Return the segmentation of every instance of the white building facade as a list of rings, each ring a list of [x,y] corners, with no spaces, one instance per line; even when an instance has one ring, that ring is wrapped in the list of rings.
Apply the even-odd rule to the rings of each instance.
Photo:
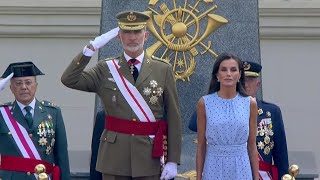
[[[58,0],[0,0],[0,38],[1,60],[0,72],[4,72],[9,63],[19,61],[31,60],[47,75],[38,78],[38,99],[51,101],[62,108],[64,118],[68,136],[69,152],[90,152],[91,137],[95,104],[95,95],[66,88],[61,84],[60,79],[62,72],[76,54],[93,38],[99,34],[101,0],[74,0],[70,1]],[[320,81],[317,73],[320,67],[320,59],[317,51],[320,50],[320,0],[259,0],[260,18],[261,62],[263,68],[262,72],[263,90],[263,96],[265,100],[275,103],[281,107],[287,135],[288,147],[290,151],[312,151],[316,156],[316,162],[320,165],[320,151],[319,134],[320,120],[317,113],[320,113],[320,94]],[[87,163],[80,166],[72,160],[71,168],[76,171],[87,171],[89,164],[89,153],[81,158]],[[8,87],[1,95],[0,101],[5,102],[14,100],[9,89]],[[97,56],[92,59],[91,65],[96,64]]]

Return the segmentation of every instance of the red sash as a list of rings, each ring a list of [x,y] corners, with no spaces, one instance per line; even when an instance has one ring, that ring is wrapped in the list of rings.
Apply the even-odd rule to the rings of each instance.
[[[259,160],[259,178],[262,180],[269,180],[278,179],[278,171],[276,167],[276,166],[264,161],[263,160],[260,154],[258,154]]]
[[[46,168],[46,172],[44,173],[51,174],[52,174],[52,179],[55,180],[60,180],[60,170],[59,166],[53,166],[52,164],[45,161],[20,157],[14,156],[1,156],[1,159],[0,170],[8,171],[12,171],[35,173],[35,167],[39,164],[43,164]]]
[[[277,179],[278,177],[278,172],[276,166],[271,164],[264,161],[259,161],[259,171],[271,172],[273,178],[271,179]],[[260,179],[262,179],[261,177]]]
[[[0,111],[5,123],[12,134],[12,138],[14,142],[15,142],[23,157],[9,156],[0,156],[1,159],[0,170],[17,171],[34,173],[34,169],[36,165],[40,164],[44,164],[47,170],[50,166],[52,170],[47,174],[53,173],[53,180],[60,180],[60,171],[58,166],[53,168],[53,165],[47,162],[42,161],[39,153],[32,140],[29,136],[25,128],[21,125],[14,119],[8,106],[3,106],[5,107],[0,107]],[[37,178],[36,174],[33,175]],[[50,171],[46,171],[46,173],[48,172]]]
[[[161,120],[154,122],[145,122],[135,121],[117,118],[116,117],[106,116],[106,123],[105,128],[108,130],[126,134],[145,135],[155,135],[153,149],[152,156],[155,157],[161,157],[163,154],[163,136],[167,134],[167,125],[165,121]]]

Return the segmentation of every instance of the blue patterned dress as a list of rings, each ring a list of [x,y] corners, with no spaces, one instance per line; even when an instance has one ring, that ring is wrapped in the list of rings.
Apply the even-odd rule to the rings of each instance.
[[[247,148],[247,142],[249,134],[250,101],[250,97],[243,97],[238,94],[233,99],[224,99],[218,96],[217,93],[203,96],[205,105],[207,123],[206,124],[206,129],[207,147],[203,173],[203,180],[252,180],[252,176],[250,163]]]

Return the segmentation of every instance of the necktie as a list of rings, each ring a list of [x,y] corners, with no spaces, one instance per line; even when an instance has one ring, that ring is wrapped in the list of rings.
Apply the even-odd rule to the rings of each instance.
[[[134,58],[132,60],[131,58],[128,62],[128,63],[130,66],[130,71],[133,76],[133,77],[136,82],[137,77],[138,79],[139,72],[135,65],[136,65],[140,62]]]
[[[33,118],[31,113],[31,109],[33,109],[29,106],[27,106],[24,108],[26,111],[25,119],[26,119],[29,126],[31,129],[33,122]]]

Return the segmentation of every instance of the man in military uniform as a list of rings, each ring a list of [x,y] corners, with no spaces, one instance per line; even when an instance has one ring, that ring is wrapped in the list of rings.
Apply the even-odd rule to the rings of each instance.
[[[14,74],[11,80],[10,88],[15,98],[14,102],[7,103],[0,107],[1,112],[0,117],[0,140],[1,144],[0,149],[1,158],[0,171],[0,179],[5,180],[33,180],[37,179],[37,175],[34,168],[39,164],[43,164],[46,169],[46,173],[54,180],[69,180],[70,177],[66,132],[60,109],[49,102],[45,101],[38,101],[35,97],[38,83],[35,76],[44,74],[31,62],[11,63],[2,76],[6,77],[13,72]],[[41,173],[41,167],[38,172],[37,173]]]
[[[288,159],[287,146],[284,125],[280,108],[277,105],[270,103],[257,99],[258,109],[258,117],[257,142],[257,146],[260,157],[259,169],[260,179],[271,179],[270,175],[274,176],[278,173],[278,177],[274,177],[272,178],[280,180],[283,175],[287,173],[288,169]],[[260,73],[262,66],[256,63],[247,61],[248,62],[244,62],[245,81],[245,85],[246,93],[252,97],[256,97],[257,92],[261,84]],[[275,169],[271,166],[273,162],[278,172],[275,172]]]
[[[258,126],[257,133],[257,147],[258,149],[260,162],[259,163],[259,169],[260,179],[266,180],[267,179],[272,179],[272,175],[273,176],[278,176],[273,178],[280,180],[283,175],[287,173],[288,169],[288,157],[286,139],[283,121],[280,108],[273,104],[257,99],[256,99],[258,107],[258,118],[257,122]],[[256,63],[252,62],[244,62],[245,81],[245,85],[246,93],[252,97],[256,97],[257,92],[261,84],[260,73],[262,66]],[[197,115],[195,111],[190,120],[188,128],[193,131],[197,131]]]
[[[84,91],[97,93],[101,99],[105,107],[106,117],[105,129],[101,135],[98,155],[96,169],[101,172],[104,180],[114,179],[129,180],[134,179],[145,180],[172,179],[177,173],[177,166],[180,162],[181,144],[181,122],[178,98],[174,76],[172,68],[170,64],[164,61],[150,57],[143,51],[143,46],[149,34],[146,30],[146,22],[150,17],[144,13],[133,11],[128,11],[117,14],[119,28],[116,28],[96,38],[87,45],[82,52],[75,57],[63,74],[61,79],[63,84],[71,88]],[[94,52],[103,46],[111,39],[116,36],[118,36],[124,51],[120,56],[99,61],[96,66],[88,70],[84,70]],[[163,165],[163,169],[161,173],[161,165]]]

